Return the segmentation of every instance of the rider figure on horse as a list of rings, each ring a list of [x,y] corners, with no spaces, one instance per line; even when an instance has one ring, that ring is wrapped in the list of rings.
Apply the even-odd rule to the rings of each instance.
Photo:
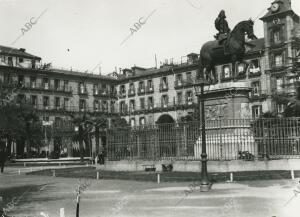
[[[231,30],[230,29],[228,25],[228,21],[227,23],[226,18],[225,11],[223,10],[222,9],[215,21],[215,27],[219,32],[214,36],[219,42],[219,44],[223,44],[222,43],[227,37]]]

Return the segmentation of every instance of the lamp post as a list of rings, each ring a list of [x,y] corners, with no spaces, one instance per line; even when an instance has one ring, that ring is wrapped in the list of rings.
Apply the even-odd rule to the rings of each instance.
[[[206,192],[210,190],[211,185],[208,178],[207,167],[207,162],[206,143],[206,138],[205,119],[204,99],[204,87],[206,82],[202,76],[201,78],[196,80],[194,84],[195,93],[196,93],[198,100],[198,108],[200,108],[199,115],[201,122],[201,132],[202,144],[201,163],[201,172],[200,191],[202,192]]]

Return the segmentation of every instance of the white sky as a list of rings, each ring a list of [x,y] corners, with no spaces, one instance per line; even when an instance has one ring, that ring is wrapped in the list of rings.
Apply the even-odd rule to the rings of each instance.
[[[129,68],[135,65],[143,67],[155,67],[155,54],[157,54],[158,63],[167,59],[174,58],[174,61],[180,61],[180,57],[192,52],[199,53],[202,44],[211,39],[216,32],[214,25],[214,21],[221,9],[225,9],[228,21],[231,29],[240,21],[263,15],[262,11],[270,6],[272,0],[159,0],[0,0],[0,24],[1,28],[0,41],[1,45],[26,48],[28,52],[41,57],[44,63],[51,62],[56,66],[84,70],[93,70],[101,61],[102,75],[113,71],[115,67],[120,68]],[[127,36],[131,34],[130,29],[142,17],[146,18],[154,9],[155,11],[145,24],[122,45],[120,44]],[[22,34],[21,29],[32,17],[36,18],[46,10],[35,25],[12,45],[16,38]],[[263,37],[263,28],[261,20],[256,20],[255,25],[255,34],[259,37]],[[292,7],[296,13],[300,15],[300,0],[292,0]],[[99,73],[97,68],[94,73]]]

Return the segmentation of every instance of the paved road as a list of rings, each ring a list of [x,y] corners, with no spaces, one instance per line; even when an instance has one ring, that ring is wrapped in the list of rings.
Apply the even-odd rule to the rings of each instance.
[[[234,183],[222,183],[214,184],[212,190],[208,193],[203,193],[197,188],[189,193],[186,191],[191,183],[163,183],[159,184],[146,182],[122,181],[114,180],[93,180],[81,197],[80,217],[103,217],[118,216],[127,217],[132,216],[141,217],[152,216],[205,217],[216,216],[220,217],[224,216],[229,217],[300,217],[300,195],[294,198],[286,205],[286,203],[294,194],[293,189],[296,189],[297,181],[285,180],[257,181]],[[59,209],[64,207],[66,217],[71,216],[75,216],[76,198],[75,189],[78,184],[78,179],[33,176],[17,175],[9,173],[0,176],[0,192],[18,189],[14,196],[18,197],[19,201],[11,211],[10,214],[20,217],[31,216],[44,216],[55,217],[59,216]]]

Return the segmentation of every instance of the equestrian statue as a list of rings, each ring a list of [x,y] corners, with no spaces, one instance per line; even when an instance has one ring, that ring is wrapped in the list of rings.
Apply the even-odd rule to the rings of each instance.
[[[253,27],[254,23],[251,19],[241,22],[236,25],[231,32],[226,19],[225,10],[222,10],[219,15],[215,22],[215,27],[220,32],[215,35],[216,40],[205,43],[202,47],[200,53],[200,75],[204,78],[212,83],[218,83],[218,78],[215,70],[215,66],[223,64],[230,62],[232,63],[232,69],[235,73],[235,66],[236,62],[240,62],[243,60],[245,53],[245,34],[252,40],[257,38],[254,34]]]

